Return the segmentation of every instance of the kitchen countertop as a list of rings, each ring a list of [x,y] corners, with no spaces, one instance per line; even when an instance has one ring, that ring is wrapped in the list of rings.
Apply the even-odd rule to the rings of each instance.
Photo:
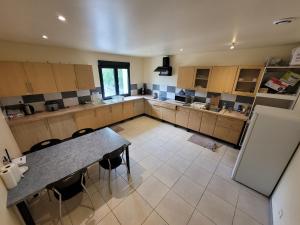
[[[71,114],[82,111],[87,110],[92,110],[101,107],[103,107],[124,102],[132,101],[145,98],[145,99],[154,100],[160,102],[168,103],[170,104],[174,104],[178,106],[190,109],[197,110],[214,114],[231,118],[238,119],[245,121],[247,121],[248,117],[241,113],[235,111],[221,110],[220,112],[216,112],[202,109],[197,109],[190,106],[186,106],[181,102],[173,100],[167,100],[163,101],[158,99],[154,99],[152,96],[148,95],[143,95],[145,96],[132,96],[126,97],[125,96],[124,101],[116,102],[109,100],[104,101],[104,104],[92,104],[80,105],[67,108],[52,112],[42,112],[27,116],[10,119],[7,119],[8,124],[11,126],[24,123],[32,122],[49,118],[53,117],[62,116],[67,114]]]

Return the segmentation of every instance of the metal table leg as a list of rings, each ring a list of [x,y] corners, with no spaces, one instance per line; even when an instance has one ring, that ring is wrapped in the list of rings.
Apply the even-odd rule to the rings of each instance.
[[[25,202],[23,201],[19,203],[18,202],[17,207],[26,225],[35,225],[35,223],[27,206]]]
[[[126,162],[128,170],[129,175],[130,173],[130,167],[129,154],[129,146],[127,146],[126,149]]]

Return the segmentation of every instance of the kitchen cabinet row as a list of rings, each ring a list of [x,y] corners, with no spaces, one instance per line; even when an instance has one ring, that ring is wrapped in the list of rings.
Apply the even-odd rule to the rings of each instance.
[[[220,139],[228,142],[233,144],[237,144],[239,140],[242,130],[244,126],[244,121],[239,119],[231,118],[218,114],[210,112],[205,112],[180,106],[176,106],[175,104],[161,102],[153,100],[145,100],[145,113],[151,116],[189,129],[198,132]]]
[[[259,87],[263,73],[263,66],[219,66],[205,67],[188,66],[184,67],[179,67],[178,73],[177,86],[179,88],[189,89],[198,91],[203,92],[211,92],[232,94],[246,96],[255,96],[259,88]]]
[[[15,138],[22,152],[28,151],[31,147],[33,145],[41,141],[52,138],[64,139],[69,138],[77,130],[85,128],[91,128],[95,129],[103,127],[144,113],[144,99],[139,99],[137,100],[129,101],[105,106],[101,106],[94,109],[89,109],[54,117],[51,117],[31,122],[12,125],[10,127]]]
[[[71,91],[95,88],[93,72],[91,65],[67,64],[46,63],[24,62],[0,62],[0,97],[9,96],[17,96],[33,94],[53,93],[56,92]]]

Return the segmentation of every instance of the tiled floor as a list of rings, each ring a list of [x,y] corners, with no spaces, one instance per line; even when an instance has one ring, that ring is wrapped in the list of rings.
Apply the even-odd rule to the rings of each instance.
[[[119,133],[133,143],[130,149],[131,177],[127,177],[125,166],[114,171],[112,178],[112,195],[110,195],[107,186],[107,173],[103,169],[99,183],[98,165],[91,167],[89,172],[90,176],[87,185],[96,206],[96,212],[91,210],[86,194],[79,195],[63,203],[64,219],[64,225],[77,225],[81,224],[90,225],[99,224],[103,225],[132,224],[159,225],[167,224],[172,225],[265,225],[269,224],[269,203],[266,198],[230,179],[231,170],[237,157],[238,152],[232,148],[224,145],[215,152],[186,141],[192,134],[183,129],[145,117],[140,117],[118,125],[125,129]],[[33,202],[31,208],[37,223],[50,225],[58,223],[58,202],[54,199],[49,203],[46,193]]]

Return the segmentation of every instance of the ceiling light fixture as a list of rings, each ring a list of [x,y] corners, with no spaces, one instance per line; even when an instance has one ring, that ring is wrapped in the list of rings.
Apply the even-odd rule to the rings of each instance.
[[[179,51],[182,52],[183,52],[183,48],[180,48]]]
[[[48,39],[48,36],[46,35],[42,35],[43,40],[44,39]]]
[[[294,17],[287,17],[289,18],[284,18],[276,20],[273,21],[273,24],[276,25],[280,25],[292,23],[296,18]]]
[[[235,44],[236,43],[232,42],[230,48],[230,50],[233,50],[235,48]]]
[[[58,21],[59,20],[63,22],[67,21],[65,20],[67,19],[63,16],[62,15],[58,15],[57,19],[58,17]]]

